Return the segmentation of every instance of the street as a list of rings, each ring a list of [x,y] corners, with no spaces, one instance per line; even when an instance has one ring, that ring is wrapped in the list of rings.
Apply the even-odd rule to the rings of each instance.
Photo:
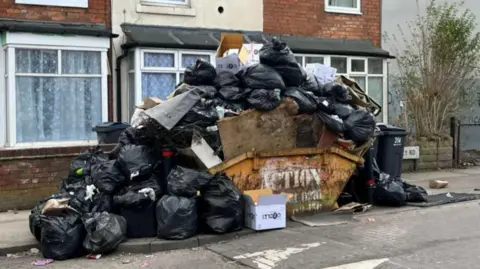
[[[313,269],[326,268],[332,269],[365,268],[397,269],[408,268],[478,268],[480,256],[477,251],[480,234],[477,223],[480,218],[480,206],[478,201],[461,203],[423,209],[397,209],[392,212],[376,211],[357,216],[356,220],[344,225],[311,228],[293,222],[288,229],[259,233],[228,242],[210,245],[205,248],[158,253],[147,255],[120,253],[103,257],[98,260],[89,260],[82,258],[63,262],[57,261],[44,268],[143,268],[179,268],[238,269],[242,268],[277,269],[309,268]],[[5,257],[0,260],[0,268],[32,268],[31,262],[41,257],[33,255],[18,254],[19,257]]]

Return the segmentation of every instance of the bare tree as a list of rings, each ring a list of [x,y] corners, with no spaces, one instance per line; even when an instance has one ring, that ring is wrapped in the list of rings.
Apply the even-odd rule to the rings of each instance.
[[[480,33],[476,32],[476,17],[471,11],[463,7],[464,2],[453,4],[444,3],[440,4],[434,0],[430,0],[423,15],[418,14],[415,21],[410,22],[405,30],[400,27],[400,36],[387,36],[387,40],[392,42],[397,58],[399,73],[393,77],[394,87],[398,90],[405,100],[407,119],[413,125],[416,137],[427,137],[434,138],[445,135],[449,118],[458,114],[460,106],[471,101],[473,84],[479,73],[480,53]]]

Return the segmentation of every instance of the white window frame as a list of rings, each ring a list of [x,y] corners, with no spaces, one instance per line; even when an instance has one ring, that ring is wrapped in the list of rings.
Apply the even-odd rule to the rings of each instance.
[[[2,119],[0,114],[0,124],[4,121],[2,129],[7,129],[2,138],[0,131],[0,146],[4,146],[18,148],[32,148],[72,146],[94,145],[98,144],[98,140],[66,141],[55,141],[37,142],[17,143],[16,138],[16,76],[39,76],[58,77],[62,76],[75,77],[101,77],[102,118],[102,122],[108,121],[108,58],[107,54],[108,48],[108,38],[100,40],[94,38],[81,36],[77,37],[49,36],[39,35],[27,33],[11,33],[7,33],[6,44],[2,47],[7,60],[5,70],[4,80],[2,80],[6,88],[6,95],[0,94],[0,105],[5,104],[7,116]],[[61,67],[61,50],[72,51],[72,50],[85,51],[101,52],[101,70],[100,74],[85,74],[61,75],[61,69],[55,74],[19,73],[16,72],[16,64],[15,49],[34,49],[56,50],[59,56],[58,60],[59,68]],[[76,44],[76,47],[65,46],[64,43]],[[40,43],[45,40],[44,45],[31,44],[34,43]],[[0,86],[1,93],[3,86]],[[28,42],[30,38],[34,39]]]
[[[166,6],[180,6],[189,7],[190,5],[190,0],[185,0],[182,2],[167,0],[141,0],[141,4],[153,5]]]
[[[72,7],[84,8],[88,8],[88,0],[15,0],[15,3],[18,4],[37,5],[48,6]]]
[[[206,55],[210,56],[210,61],[215,67],[215,58],[216,52],[214,51],[186,49],[178,50],[167,49],[145,48],[136,48],[135,53],[135,103],[142,103],[142,84],[141,77],[143,72],[148,73],[172,73],[176,74],[176,82],[180,81],[180,74],[184,72],[186,68],[181,66],[181,61],[183,54],[187,54]],[[175,68],[167,67],[144,67],[144,53],[167,53],[174,54]]]
[[[382,74],[368,74],[368,58],[382,59],[378,57],[360,57],[356,56],[334,55],[306,54],[294,54],[297,56],[302,57],[302,66],[305,67],[306,65],[306,61],[305,57],[324,57],[324,65],[331,66],[331,57],[346,58],[347,64],[347,73],[337,73],[337,75],[343,75],[349,78],[354,77],[365,77],[365,87],[364,91],[368,94],[368,77],[381,77],[383,80],[383,98],[381,106],[382,106],[382,119],[383,123],[388,123],[388,95],[387,72],[387,60],[383,58],[383,70]],[[352,72],[351,60],[365,60],[365,72]]]
[[[326,12],[339,13],[349,14],[362,15],[361,10],[361,0],[356,0],[357,2],[357,8],[340,7],[338,6],[331,5],[329,4],[329,0],[325,0],[325,10]]]
[[[6,88],[7,84],[6,61],[6,49],[2,47],[0,50],[0,74],[3,79],[0,80],[1,85],[0,86],[0,148],[4,146],[6,143],[7,127],[6,129],[7,123],[7,109],[6,102],[7,94],[6,96],[7,90]]]

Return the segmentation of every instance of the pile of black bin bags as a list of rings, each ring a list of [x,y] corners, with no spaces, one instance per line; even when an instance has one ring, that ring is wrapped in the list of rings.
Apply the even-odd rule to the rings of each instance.
[[[128,127],[121,135],[116,148],[107,155],[97,149],[86,150],[72,160],[68,177],[61,183],[59,192],[39,203],[31,212],[29,225],[32,233],[40,242],[43,255],[47,258],[62,260],[86,254],[97,254],[113,252],[125,238],[157,237],[173,240],[181,240],[199,233],[228,233],[242,229],[244,209],[241,193],[224,174],[210,175],[180,161],[169,166],[163,150],[170,147],[174,151],[190,147],[194,133],[199,133],[222,159],[222,149],[217,128],[213,128],[221,117],[233,117],[243,110],[254,109],[261,111],[269,111],[278,107],[284,98],[298,104],[298,114],[310,114],[325,122],[328,128],[359,144],[369,140],[373,135],[375,127],[374,117],[370,111],[354,105],[348,87],[344,84],[333,82],[322,85],[314,75],[307,72],[297,63],[293,54],[284,42],[274,39],[260,50],[260,63],[243,67],[238,73],[218,72],[210,63],[200,59],[184,72],[184,83],[176,89],[174,96],[188,91],[197,94],[199,99],[171,129],[164,128],[155,119],[146,117],[137,128]]]
[[[227,111],[225,117],[232,116],[236,113],[249,109],[255,109],[261,111],[269,111],[278,107],[284,98],[290,98],[299,105],[298,114],[314,114],[327,125],[328,129],[343,135],[345,139],[351,140],[358,144],[362,144],[372,138],[375,128],[375,119],[371,112],[363,108],[355,106],[352,101],[348,86],[341,83],[333,82],[322,85],[314,75],[308,72],[298,63],[286,43],[274,38],[271,42],[265,44],[259,52],[260,58],[260,63],[244,67],[236,74],[226,71],[218,72],[209,62],[199,59],[194,66],[186,69],[184,76],[184,85],[176,90],[175,96],[188,91],[193,91],[199,94],[202,99],[193,107],[175,128],[183,130],[193,123],[197,126],[204,127],[214,125],[219,118],[216,108],[221,107]],[[218,150],[218,145],[211,145],[214,150]]]
[[[154,150],[133,140],[127,141],[125,134],[134,134],[135,130],[128,128],[122,136],[116,154],[109,156],[96,149],[85,151],[72,160],[68,178],[62,181],[59,192],[39,203],[31,212],[29,224],[32,233],[40,243],[43,257],[59,260],[64,260],[87,254],[105,254],[113,251],[127,238],[159,237],[164,239],[177,240],[189,238],[201,232],[210,233],[227,233],[242,230],[244,208],[241,193],[224,174],[213,175],[178,166],[172,168],[167,178],[162,167],[162,160]],[[62,208],[45,204],[68,199],[68,207]]]

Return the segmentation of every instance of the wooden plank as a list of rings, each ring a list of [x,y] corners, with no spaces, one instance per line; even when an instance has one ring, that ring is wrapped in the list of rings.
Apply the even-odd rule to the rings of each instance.
[[[290,114],[288,106],[282,105],[273,111],[265,112],[254,110],[245,111],[241,115],[234,117],[226,118],[218,122],[219,131],[224,155],[227,160],[250,151],[276,151],[286,149],[292,149],[296,147],[296,126],[294,118]]]

